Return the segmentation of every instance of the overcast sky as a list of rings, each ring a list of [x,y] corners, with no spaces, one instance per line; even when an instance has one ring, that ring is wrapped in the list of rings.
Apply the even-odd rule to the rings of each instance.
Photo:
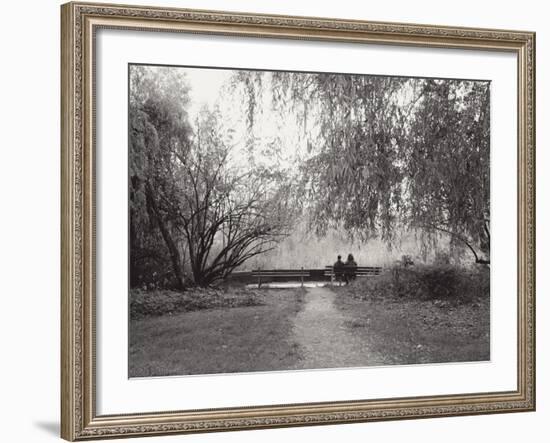
[[[246,140],[249,134],[246,123],[247,104],[236,94],[228,94],[223,90],[223,86],[228,84],[235,70],[203,68],[173,68],[184,70],[191,88],[190,94],[191,102],[189,110],[190,121],[193,125],[201,108],[206,104],[211,110],[217,105],[220,109],[226,129],[234,131],[234,138],[237,143],[233,151],[233,161],[238,162],[246,155]],[[293,169],[298,164],[296,156],[303,155],[306,144],[299,129],[295,116],[290,113],[283,115],[270,111],[270,93],[265,93],[254,116],[254,145],[255,157],[267,167],[280,167]],[[277,139],[277,146],[281,149],[279,154],[276,158],[268,147]]]
[[[196,115],[204,103],[212,108],[219,96],[222,85],[231,77],[233,71],[205,68],[175,68],[178,69],[183,69],[186,74],[192,89],[190,94],[192,102],[191,104],[190,115]]]

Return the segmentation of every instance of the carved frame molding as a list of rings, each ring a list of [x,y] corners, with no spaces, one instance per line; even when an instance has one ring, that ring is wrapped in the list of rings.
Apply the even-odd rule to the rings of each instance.
[[[257,14],[82,3],[75,2],[62,5],[61,66],[62,85],[61,110],[61,170],[61,258],[62,270],[61,318],[61,436],[70,441],[102,438],[343,423],[535,410],[535,34],[531,32],[372,22],[335,19],[261,15]],[[94,85],[94,35],[98,28],[109,28],[163,32],[177,32],[367,43],[507,51],[517,54],[518,64],[518,386],[517,391],[377,400],[350,401],[236,408],[98,416],[95,411],[95,216],[94,129],[95,106]]]

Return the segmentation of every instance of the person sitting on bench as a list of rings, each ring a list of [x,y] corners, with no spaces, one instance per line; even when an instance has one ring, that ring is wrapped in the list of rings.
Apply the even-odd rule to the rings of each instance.
[[[352,254],[350,253],[348,256],[347,260],[344,265],[344,279],[347,285],[348,283],[356,278],[357,267],[357,263],[356,263]]]
[[[344,268],[345,264],[344,263],[341,259],[341,255],[338,255],[337,260],[334,264],[333,267],[333,271],[335,280],[340,282],[343,280],[344,272]]]

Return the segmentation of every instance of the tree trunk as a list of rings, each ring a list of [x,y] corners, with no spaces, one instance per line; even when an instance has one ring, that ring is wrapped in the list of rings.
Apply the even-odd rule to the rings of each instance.
[[[146,185],[146,192],[147,202],[150,206],[154,214],[162,236],[169,253],[172,265],[172,266],[178,289],[184,289],[185,279],[177,246],[163,220],[153,195],[152,188],[148,182]]]
[[[434,225],[427,225],[423,227],[429,229],[434,229],[448,234],[464,243],[472,253],[474,257],[476,264],[481,264],[490,265],[490,260],[480,257],[473,246],[471,245],[469,241],[462,236],[451,231]]]

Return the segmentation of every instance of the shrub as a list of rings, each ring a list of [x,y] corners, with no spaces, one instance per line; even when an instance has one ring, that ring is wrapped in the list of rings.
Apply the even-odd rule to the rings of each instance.
[[[490,285],[489,280],[489,269],[484,266],[478,266],[471,268],[467,268],[443,264],[436,265],[396,266],[386,269],[379,277],[358,279],[351,285],[343,289],[355,297],[363,299],[381,297],[405,297],[426,300],[438,300],[455,303],[462,303],[489,296]]]
[[[166,315],[192,311],[217,308],[244,306],[253,306],[263,304],[263,293],[252,289],[242,288],[200,288],[190,288],[182,292],[167,290],[152,290],[132,289],[130,293],[130,318],[135,319],[146,317]]]

